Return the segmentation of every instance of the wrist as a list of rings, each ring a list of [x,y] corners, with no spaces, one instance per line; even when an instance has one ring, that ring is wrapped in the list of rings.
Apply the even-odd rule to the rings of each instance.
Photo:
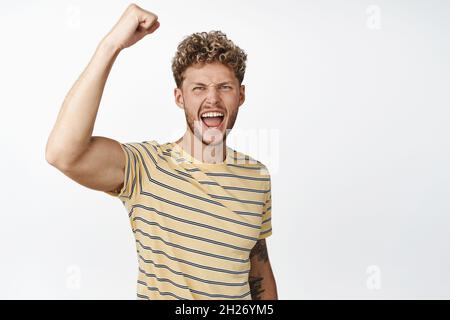
[[[122,49],[121,47],[114,42],[109,39],[110,38],[105,37],[100,43],[98,46],[98,50],[104,53],[111,55],[118,55]]]

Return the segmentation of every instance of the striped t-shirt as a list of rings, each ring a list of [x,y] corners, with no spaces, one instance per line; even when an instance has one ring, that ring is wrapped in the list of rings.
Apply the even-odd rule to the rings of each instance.
[[[139,266],[137,293],[137,299],[251,299],[248,279],[250,268],[249,254],[258,239],[263,239],[272,234],[271,221],[271,179],[266,167],[260,162],[227,146],[226,160],[222,163],[214,164],[200,163],[173,141],[161,145],[155,140],[138,143],[120,143],[126,157],[124,184],[121,190],[105,192],[120,199],[128,212],[131,225],[135,237]]]

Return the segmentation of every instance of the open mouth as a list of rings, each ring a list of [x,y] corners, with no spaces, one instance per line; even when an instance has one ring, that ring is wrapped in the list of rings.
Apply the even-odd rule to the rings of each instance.
[[[201,115],[202,122],[206,125],[206,126],[211,128],[215,128],[219,127],[222,123],[224,119],[224,114],[220,112],[207,112]]]

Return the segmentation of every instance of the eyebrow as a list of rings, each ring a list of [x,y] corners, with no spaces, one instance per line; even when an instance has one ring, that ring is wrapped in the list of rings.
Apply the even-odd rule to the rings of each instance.
[[[194,82],[196,83],[191,83],[191,85],[196,85],[207,86],[206,84],[198,82]],[[232,81],[225,81],[218,84],[219,85],[228,84],[232,84]]]

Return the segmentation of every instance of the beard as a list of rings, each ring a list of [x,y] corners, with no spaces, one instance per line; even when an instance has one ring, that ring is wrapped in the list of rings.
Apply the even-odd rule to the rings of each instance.
[[[226,121],[225,126],[224,132],[214,128],[210,128],[206,130],[203,129],[203,120],[197,118],[196,114],[192,114],[185,110],[185,116],[188,127],[193,136],[200,141],[205,145],[215,145],[219,143],[225,143],[227,137],[234,125],[236,120],[239,108],[235,108],[230,114],[227,114],[227,117],[222,120]]]

